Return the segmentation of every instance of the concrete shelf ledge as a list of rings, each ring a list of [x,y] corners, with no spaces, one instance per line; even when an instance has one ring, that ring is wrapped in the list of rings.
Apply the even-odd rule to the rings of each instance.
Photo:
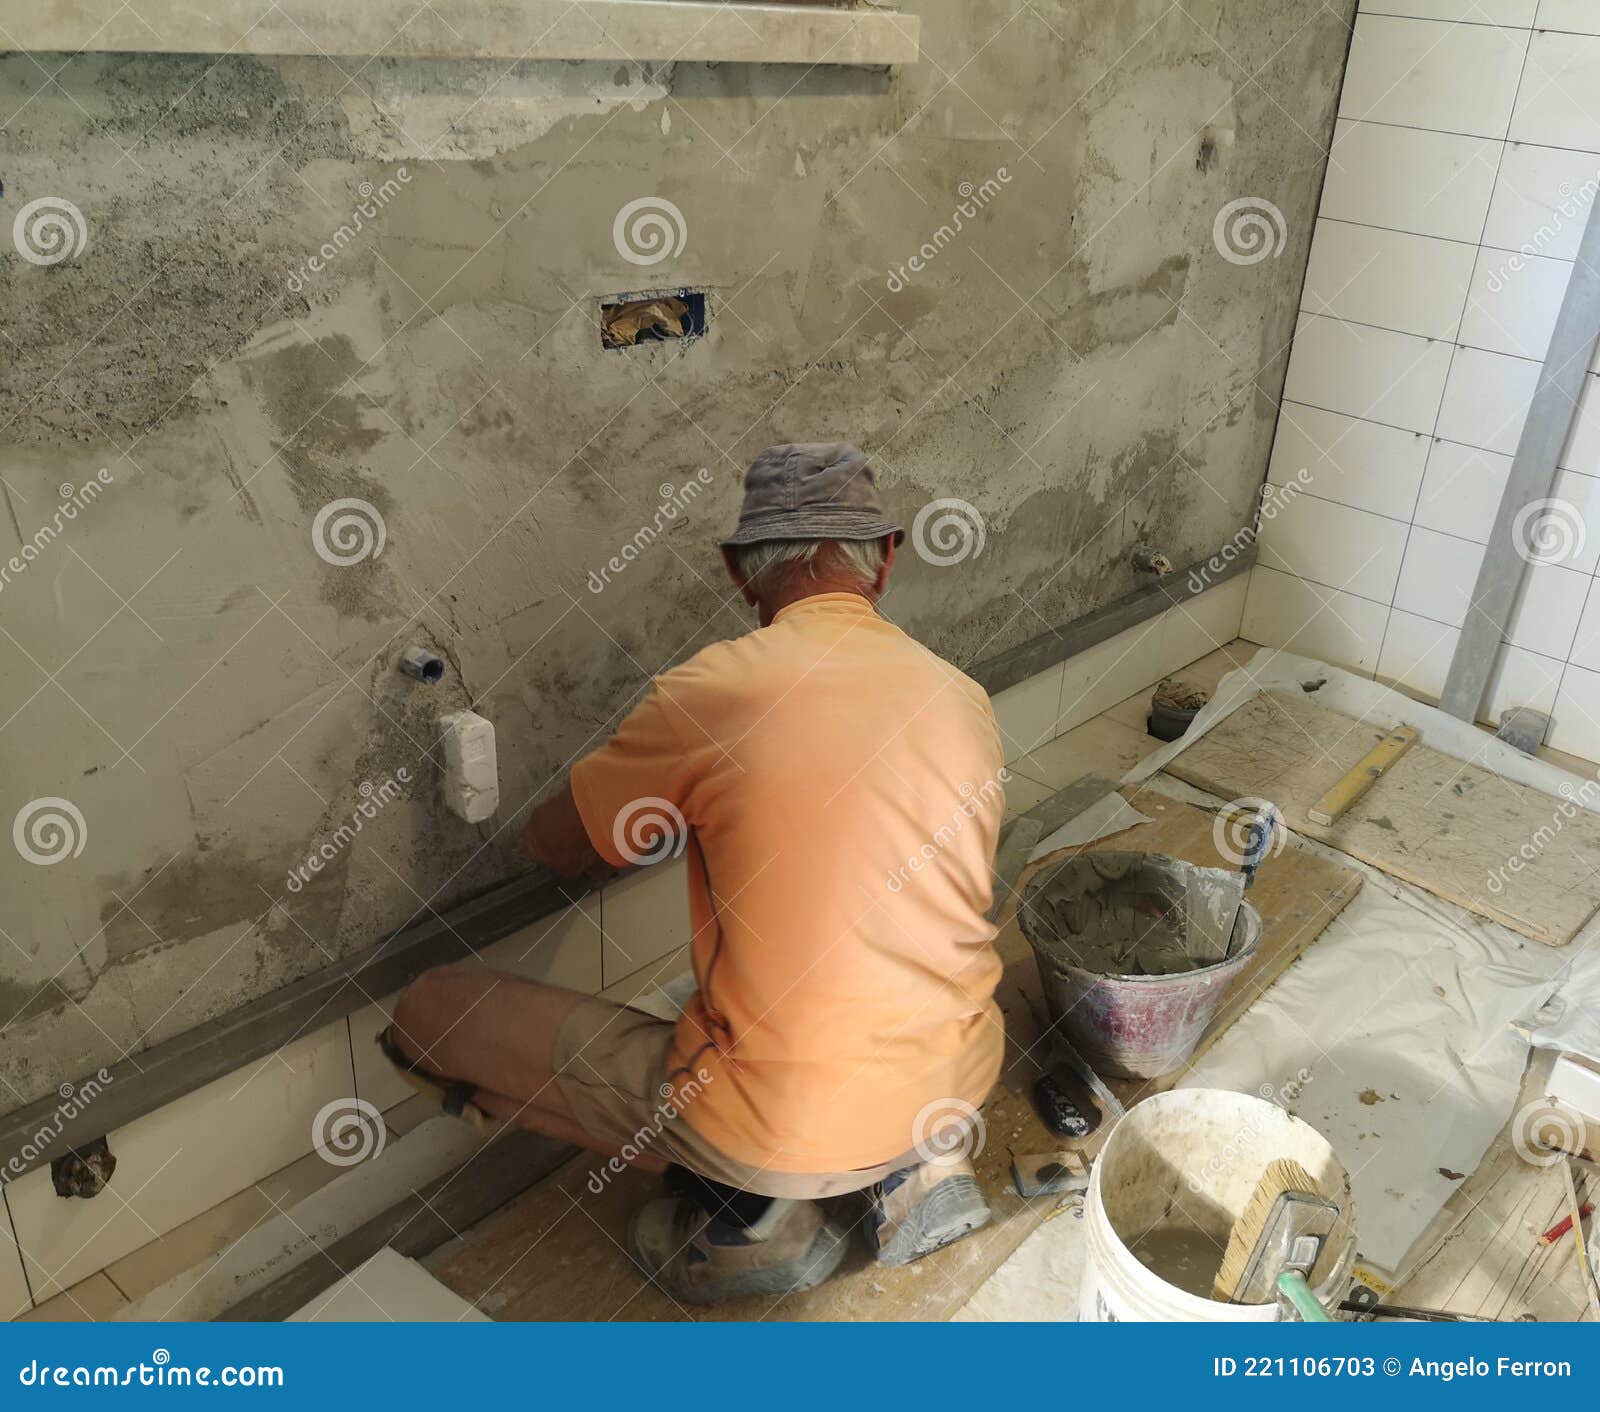
[[[533,60],[606,60],[884,65],[914,62],[918,58],[919,18],[898,11],[798,3],[748,4],[701,0],[437,0],[212,0],[202,7],[188,0],[45,0],[0,18],[0,50],[68,52],[131,52]]]

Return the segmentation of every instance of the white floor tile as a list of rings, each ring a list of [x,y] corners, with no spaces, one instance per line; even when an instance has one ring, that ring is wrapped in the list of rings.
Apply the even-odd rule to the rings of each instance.
[[[1376,668],[1388,606],[1319,587],[1258,564],[1252,571],[1240,636],[1264,646],[1283,647],[1359,672],[1370,673]]]
[[[57,1198],[48,1168],[34,1170],[7,1187],[7,1195],[36,1298],[46,1299],[300,1157],[315,1146],[319,1118],[351,1100],[352,1075],[347,1026],[342,1020],[109,1135],[118,1163],[112,1182],[93,1200]]]
[[[1477,243],[1490,202],[1502,143],[1490,139],[1340,119],[1336,126],[1320,208],[1321,217]]]
[[[1592,761],[1600,761],[1600,674],[1569,663],[1553,709],[1553,722],[1546,743],[1558,750],[1566,751]]]
[[[1600,154],[1534,145],[1507,144],[1483,233],[1483,244],[1555,259],[1575,260],[1595,192],[1600,189]]]
[[[1592,35],[1600,35],[1600,6],[1595,5],[1595,0],[1541,0],[1536,22],[1541,29],[1566,31]]]
[[[1554,32],[1533,34],[1510,132],[1513,141],[1600,151],[1600,36],[1584,36]]]
[[[1411,516],[1431,444],[1428,436],[1284,401],[1282,405],[1267,478],[1277,486],[1299,485],[1320,498],[1402,520]]]
[[[21,1319],[26,1322],[102,1322],[112,1318],[130,1302],[104,1273],[96,1273],[42,1303]]]
[[[1008,762],[1049,740],[1055,735],[1060,703],[1063,668],[1059,663],[1026,680],[991,696]]]
[[[1539,0],[1361,0],[1360,12],[1495,25],[1528,26],[1534,23]]]
[[[1302,307],[1309,312],[1384,327],[1429,338],[1455,338],[1476,256],[1474,247],[1461,243],[1337,221],[1319,220],[1314,238],[1302,298]]]
[[[32,1308],[20,1254],[12,1237],[10,1224],[3,1205],[0,1205],[0,1321],[12,1320]]]
[[[1412,531],[1394,600],[1395,608],[1458,628],[1464,620],[1483,554],[1483,546],[1460,540],[1418,527]]]
[[[1529,37],[1528,31],[1479,25],[1442,26],[1425,20],[1362,15],[1357,20],[1340,106],[1340,116],[1495,138],[1505,134]]]
[[[602,981],[607,988],[662,956],[687,945],[692,937],[687,897],[687,862],[682,858],[649,866],[605,887],[602,897],[602,919],[604,926]]]
[[[1484,544],[1488,542],[1513,458],[1443,440],[1434,442],[1415,515],[1417,525]]]
[[[1439,417],[1437,433],[1440,437],[1508,455],[1514,455],[1541,369],[1540,363],[1471,348],[1460,348],[1454,360]]]
[[[1450,363],[1451,345],[1328,318],[1303,316],[1297,328],[1284,394],[1287,399],[1410,430],[1432,434]]]
[[[1487,248],[1479,251],[1459,341],[1473,347],[1511,354],[1543,363],[1572,271],[1571,262]]]
[[[1259,563],[1269,568],[1295,574],[1328,587],[1387,604],[1393,595],[1408,532],[1407,524],[1302,494],[1282,507],[1270,522],[1264,523],[1259,543]]]

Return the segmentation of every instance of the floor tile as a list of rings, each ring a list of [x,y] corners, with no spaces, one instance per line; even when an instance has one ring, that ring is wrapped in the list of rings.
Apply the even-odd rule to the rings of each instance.
[[[29,1313],[20,1316],[20,1322],[101,1322],[111,1318],[127,1305],[128,1299],[104,1273],[96,1273],[42,1303]]]

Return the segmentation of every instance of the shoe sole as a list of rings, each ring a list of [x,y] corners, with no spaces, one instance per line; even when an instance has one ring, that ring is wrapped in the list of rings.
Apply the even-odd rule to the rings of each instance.
[[[629,1240],[629,1256],[636,1268],[676,1300],[685,1304],[708,1305],[753,1295],[780,1296],[806,1291],[824,1283],[838,1268],[848,1251],[848,1235],[830,1222],[824,1222],[805,1254],[788,1262],[726,1278],[716,1283],[680,1288],[658,1271],[652,1271],[641,1259]]]
[[[908,1264],[965,1237],[989,1223],[992,1212],[974,1177],[962,1175],[951,1177],[940,1183],[908,1214],[887,1246],[874,1250],[877,1263],[887,1266],[899,1266]]]

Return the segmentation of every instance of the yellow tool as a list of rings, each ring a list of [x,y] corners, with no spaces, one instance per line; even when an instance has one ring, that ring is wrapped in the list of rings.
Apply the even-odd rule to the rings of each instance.
[[[1389,732],[1362,760],[1319,799],[1309,812],[1311,822],[1321,825],[1330,825],[1367,792],[1404,754],[1421,736],[1414,727],[1402,725]]]

